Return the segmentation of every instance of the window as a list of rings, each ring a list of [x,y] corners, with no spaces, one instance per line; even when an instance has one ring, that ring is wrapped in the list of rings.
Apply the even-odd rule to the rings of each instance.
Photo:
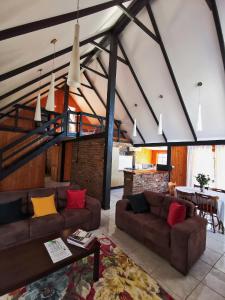
[[[157,164],[167,165],[167,153],[159,153],[157,156]]]

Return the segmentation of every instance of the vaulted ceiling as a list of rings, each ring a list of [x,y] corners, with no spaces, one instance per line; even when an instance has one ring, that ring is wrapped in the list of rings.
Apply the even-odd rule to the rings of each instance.
[[[223,34],[225,34],[225,0],[188,0],[120,1],[80,0],[80,8],[84,14],[80,19],[82,45],[81,49],[82,61],[86,63],[89,51],[98,50],[98,58],[88,61],[88,66],[93,70],[86,70],[82,77],[82,91],[97,114],[105,116],[106,112],[105,106],[107,95],[107,79],[109,55],[105,50],[101,51],[90,43],[85,43],[89,38],[96,36],[95,42],[102,44],[106,39],[103,33],[114,27],[119,31],[120,48],[118,52],[119,58],[117,68],[115,118],[121,120],[123,128],[135,144],[153,144],[171,142],[187,142],[209,140],[225,140],[225,80],[224,75],[225,59]],[[12,0],[5,1],[1,0],[0,20],[0,112],[4,113],[10,111],[15,103],[35,102],[38,85],[38,68],[43,68],[42,93],[46,93],[48,89],[52,67],[52,56],[53,48],[50,42],[53,38],[57,38],[55,64],[57,83],[63,85],[68,69],[76,15],[70,14],[76,10],[76,0],[42,0],[38,1],[20,0],[16,1]],[[123,3],[133,17],[135,11],[135,7],[140,9],[135,19],[131,21],[117,6],[112,6],[113,3]],[[203,132],[196,131],[199,98],[202,104],[203,124]],[[106,4],[109,8],[84,16],[90,7]],[[84,112],[93,113],[82,98],[73,95]],[[160,112],[163,116],[163,129],[164,135],[158,135],[157,128]],[[132,138],[133,119],[137,119],[138,137]],[[67,22],[55,22],[53,17],[62,15],[67,16]],[[196,85],[200,80],[203,84],[199,95],[199,89]],[[84,85],[93,85],[94,89],[88,88]],[[109,49],[106,41],[102,45]],[[163,98],[158,97],[163,94]]]

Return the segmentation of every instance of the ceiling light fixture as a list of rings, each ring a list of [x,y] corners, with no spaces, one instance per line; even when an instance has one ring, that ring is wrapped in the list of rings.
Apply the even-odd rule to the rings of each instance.
[[[202,82],[198,82],[197,84],[198,90],[198,113],[197,122],[197,126],[196,130],[199,132],[203,131],[202,116],[202,108],[200,96],[200,91],[201,87],[203,84]]]
[[[46,105],[46,107],[45,107],[47,111],[54,111],[55,109],[55,76],[54,72],[55,62],[55,45],[57,41],[58,40],[54,39],[49,43],[53,44],[54,50],[53,60],[52,67],[51,81],[49,90]]]
[[[74,40],[72,50],[70,62],[67,82],[68,86],[76,88],[80,87],[80,41],[80,34],[79,15],[79,0],[77,0],[77,24],[76,22],[75,27]]]
[[[43,121],[41,119],[41,99],[40,95],[41,79],[41,75],[42,69],[40,69],[38,70],[39,74],[39,89],[37,99],[36,106],[35,110],[34,121],[39,122]]]
[[[133,137],[137,137],[137,122],[136,118],[134,119],[133,128],[132,135]],[[137,105],[137,104],[134,105],[136,109]]]
[[[163,134],[163,114],[161,113],[160,112],[159,117],[158,130],[158,134],[161,135]],[[163,99],[163,95],[159,95],[159,98],[162,99]]]

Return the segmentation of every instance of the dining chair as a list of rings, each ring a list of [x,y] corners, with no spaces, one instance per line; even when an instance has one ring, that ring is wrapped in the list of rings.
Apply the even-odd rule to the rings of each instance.
[[[178,200],[179,199],[180,199],[184,200],[189,201],[195,205],[195,214],[197,214],[197,210],[198,208],[196,204],[196,198],[195,193],[189,193],[177,190],[176,191]]]
[[[200,213],[198,214],[202,217],[207,219],[209,224],[211,224],[213,228],[213,232],[215,233],[215,230],[218,225],[220,230],[220,227],[221,222],[218,218],[217,213],[218,202],[217,204],[219,198],[216,196],[212,196],[199,193],[195,193],[196,197],[196,204]],[[218,219],[217,220],[217,224],[215,224],[215,222],[214,218]],[[209,222],[208,217],[211,218],[211,222]]]
[[[175,183],[173,182],[168,182],[168,191],[170,196],[175,196],[175,195],[176,181]]]

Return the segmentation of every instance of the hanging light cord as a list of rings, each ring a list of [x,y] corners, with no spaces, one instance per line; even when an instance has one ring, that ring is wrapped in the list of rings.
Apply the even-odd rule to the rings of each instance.
[[[55,42],[53,45],[54,49],[53,60],[52,73],[54,71],[55,67]]]
[[[79,0],[77,0],[77,23],[79,23]]]

